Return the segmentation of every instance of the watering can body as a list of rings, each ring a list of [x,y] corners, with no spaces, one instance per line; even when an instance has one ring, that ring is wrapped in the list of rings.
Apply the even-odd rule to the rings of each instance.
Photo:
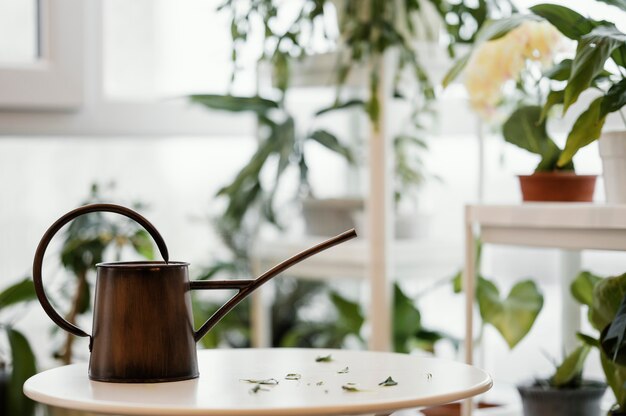
[[[108,204],[93,204],[78,208],[62,216],[46,231],[37,248],[33,265],[33,278],[37,295],[44,310],[57,325],[76,336],[89,337],[90,358],[89,379],[106,382],[147,383],[184,380],[198,377],[196,343],[235,306],[260,286],[293,265],[321,251],[355,237],[355,230],[348,231],[297,254],[274,267],[255,279],[190,281],[188,275],[188,263],[169,261],[168,250],[162,237],[149,221],[134,211],[118,205]],[[118,213],[134,220],[144,227],[155,240],[164,261],[97,263],[97,273],[92,334],[87,333],[59,315],[46,296],[42,278],[42,267],[45,251],[53,236],[66,224],[77,216],[100,211]],[[234,289],[238,292],[220,308],[198,329],[194,330],[190,290]]]

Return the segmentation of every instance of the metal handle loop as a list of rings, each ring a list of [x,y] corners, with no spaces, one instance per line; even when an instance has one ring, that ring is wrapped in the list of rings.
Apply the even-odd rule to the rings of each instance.
[[[56,233],[66,224],[75,218],[81,215],[94,212],[107,212],[116,213],[127,217],[135,221],[145,228],[155,241],[162,256],[167,264],[169,257],[166,245],[162,237],[155,227],[148,220],[138,213],[128,208],[119,205],[111,204],[92,204],[80,207],[69,212],[60,218],[48,228],[41,240],[36,250],[33,265],[33,278],[37,296],[44,310],[51,319],[61,328],[77,336],[86,337],[90,337],[87,333],[65,319],[59,315],[50,303],[45,293],[42,280],[42,265],[45,252],[50,242]]]

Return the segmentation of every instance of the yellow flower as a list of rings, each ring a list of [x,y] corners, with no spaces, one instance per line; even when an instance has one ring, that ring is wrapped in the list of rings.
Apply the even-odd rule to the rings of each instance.
[[[469,94],[472,107],[484,118],[490,119],[495,116],[497,108],[503,97],[503,86],[509,81],[519,79],[521,72],[525,69],[527,61],[537,61],[543,64],[551,63],[555,53],[560,46],[561,35],[553,26],[546,22],[526,21],[503,37],[478,45],[474,50],[466,67],[464,83]]]

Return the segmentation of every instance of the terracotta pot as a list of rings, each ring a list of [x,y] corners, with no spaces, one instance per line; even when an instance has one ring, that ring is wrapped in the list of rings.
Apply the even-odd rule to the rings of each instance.
[[[461,402],[456,403],[452,403],[421,409],[420,410],[421,413],[426,416],[461,416]],[[480,409],[497,407],[501,405],[491,403],[482,402],[478,403],[478,409]]]
[[[537,172],[531,175],[520,175],[519,178],[523,200],[526,202],[534,201],[551,202],[592,202],[597,175],[578,175],[572,172],[553,171],[555,172]]]

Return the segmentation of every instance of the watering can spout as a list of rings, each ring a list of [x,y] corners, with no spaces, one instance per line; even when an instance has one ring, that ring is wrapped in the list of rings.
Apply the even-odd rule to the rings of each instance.
[[[194,336],[196,343],[232,309],[256,289],[274,277],[307,258],[327,249],[356,237],[357,233],[354,229],[350,229],[319,244],[305,250],[283,261],[267,271],[256,279],[247,279],[214,281],[194,281],[190,282],[190,289],[237,289],[238,293],[234,296],[211,316],[195,333]]]

